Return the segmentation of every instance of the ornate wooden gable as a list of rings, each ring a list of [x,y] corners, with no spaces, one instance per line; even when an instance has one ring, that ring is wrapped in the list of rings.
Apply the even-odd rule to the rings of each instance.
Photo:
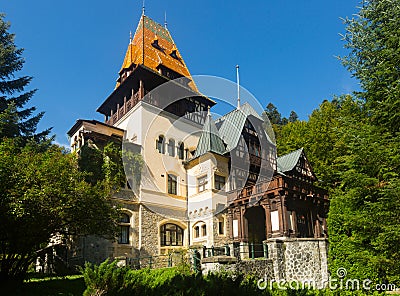
[[[278,157],[277,161],[278,163],[278,172],[282,173],[286,175],[301,179],[305,181],[312,182],[316,181],[317,179],[314,173],[311,165],[307,158],[303,148],[297,150],[282,156]]]

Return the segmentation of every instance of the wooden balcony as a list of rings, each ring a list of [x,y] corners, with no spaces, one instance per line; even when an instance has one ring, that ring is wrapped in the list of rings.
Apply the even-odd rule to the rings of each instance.
[[[111,116],[104,122],[109,125],[113,125],[117,122],[126,114],[138,103],[141,98],[140,97],[140,92],[135,92],[127,101],[126,99],[124,103],[121,108],[118,104],[116,112],[111,111]]]
[[[227,193],[227,200],[228,204],[242,204],[247,202],[251,199],[260,199],[267,195],[271,195],[275,196],[282,194],[300,197],[309,197],[323,199],[328,199],[327,191],[321,188],[315,186],[311,183],[296,179],[288,176],[277,175],[272,178],[271,182],[263,182],[252,186],[246,187],[241,190],[235,190]]]

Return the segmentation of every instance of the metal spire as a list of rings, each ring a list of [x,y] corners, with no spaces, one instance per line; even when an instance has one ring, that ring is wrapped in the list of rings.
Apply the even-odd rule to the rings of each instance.
[[[130,43],[132,43],[132,31],[130,31]]]
[[[237,108],[239,111],[240,107],[240,89],[239,74],[239,65],[236,65],[237,82]]]
[[[165,15],[164,26],[166,30],[167,28],[167,14],[165,10]]]
[[[145,15],[145,0],[143,0],[142,11],[142,15]]]

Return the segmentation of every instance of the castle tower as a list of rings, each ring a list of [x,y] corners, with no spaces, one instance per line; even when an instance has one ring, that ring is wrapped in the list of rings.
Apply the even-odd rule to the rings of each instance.
[[[139,101],[144,100],[148,103],[172,113],[180,117],[185,116],[200,124],[204,123],[205,117],[199,118],[199,114],[191,117],[189,114],[194,112],[207,111],[207,108],[212,106],[216,103],[200,94],[182,57],[168,29],[159,24],[147,16],[142,15],[139,21],[135,34],[130,40],[120,71],[119,71],[115,89],[109,96],[100,106],[97,111],[105,116],[105,123],[118,127],[123,125],[122,121],[127,118],[130,111]],[[171,80],[176,80],[182,87],[179,91],[184,92],[188,97],[177,102],[163,101],[157,98],[145,95],[153,90],[162,84]]]

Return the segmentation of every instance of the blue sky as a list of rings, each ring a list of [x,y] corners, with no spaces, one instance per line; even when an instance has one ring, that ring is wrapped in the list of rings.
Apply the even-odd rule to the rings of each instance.
[[[357,12],[358,0],[323,1],[319,0],[214,1],[210,0],[196,1],[174,1],[146,0],[146,15],[161,23],[165,22],[163,13],[167,12],[168,27],[192,75],[213,75],[232,80],[236,79],[235,65],[239,63],[241,85],[251,91],[264,107],[270,102],[274,103],[283,116],[288,116],[291,110],[295,110],[301,119],[305,119],[323,100],[358,89],[358,84],[334,56],[347,54],[339,35],[345,29],[340,17],[351,16]],[[68,143],[66,133],[78,118],[103,120],[102,115],[95,113],[96,109],[112,91],[128,45],[130,31],[134,32],[141,14],[142,1],[127,0],[111,1],[100,0],[96,1],[2,0],[0,11],[6,13],[6,20],[11,22],[11,32],[15,33],[17,46],[25,48],[24,56],[27,62],[22,73],[35,77],[30,87],[40,89],[30,103],[46,113],[38,128],[42,129],[52,126],[57,142],[64,144]]]

